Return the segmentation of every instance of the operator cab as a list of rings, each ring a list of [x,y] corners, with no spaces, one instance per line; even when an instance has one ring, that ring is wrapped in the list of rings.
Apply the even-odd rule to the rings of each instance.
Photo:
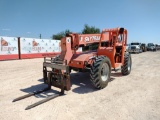
[[[126,44],[127,37],[127,33],[125,31],[124,33],[124,28],[117,28],[119,29],[118,33],[116,28],[116,30],[114,29],[105,30],[102,32],[101,39],[101,43],[99,44],[98,55],[104,55],[104,54],[110,58],[111,63],[113,67],[117,67],[118,64],[122,64],[123,60],[124,53]],[[117,62],[117,66],[116,64]]]

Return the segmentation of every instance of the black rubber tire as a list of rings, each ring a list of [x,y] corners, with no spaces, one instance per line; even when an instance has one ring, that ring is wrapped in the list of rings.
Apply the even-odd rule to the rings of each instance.
[[[109,58],[108,58],[104,56],[98,56],[94,61],[91,67],[90,74],[90,79],[93,85],[98,89],[102,89],[106,87],[107,86],[110,79],[111,69],[111,64]],[[107,74],[103,73],[102,72],[103,68],[104,69],[107,69],[106,73]],[[105,74],[105,75],[104,75],[103,79],[102,80],[102,76],[100,75]],[[106,79],[105,76],[106,75]]]
[[[131,54],[130,54],[127,52],[125,52],[124,59],[124,64],[121,68],[121,71],[122,75],[126,75],[130,74],[132,66],[132,63]]]

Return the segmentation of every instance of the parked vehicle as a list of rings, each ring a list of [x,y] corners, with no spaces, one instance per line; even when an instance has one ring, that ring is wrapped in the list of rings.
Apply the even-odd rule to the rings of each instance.
[[[147,51],[156,51],[156,46],[152,43],[148,43],[147,46]]]
[[[147,51],[147,47],[145,43],[142,43],[141,46],[142,51],[145,52]]]
[[[160,50],[160,44],[155,44],[156,50]]]
[[[141,53],[142,51],[141,47],[141,43],[139,42],[132,42],[129,47],[128,52],[133,53]]]
[[[128,52],[130,44],[126,44],[126,51]]]
[[[80,36],[81,37],[85,35],[75,33],[69,34],[68,33],[65,37],[61,39],[61,54],[58,56],[50,58],[44,58],[43,67],[43,77],[44,83],[48,85],[48,87],[43,89],[43,90],[33,92],[23,96],[21,96],[13,100],[13,102],[32,96],[43,92],[51,89],[51,85],[52,86],[60,88],[60,92],[59,92],[48,97],[29,106],[25,109],[27,110],[57,97],[60,96],[64,95],[64,91],[66,90],[67,91],[71,89],[70,78],[70,74],[71,70],[75,70],[78,72],[83,72],[88,71],[90,74],[90,79],[95,88],[100,89],[101,89],[105,88],[110,80],[111,72],[113,68],[115,70],[121,68],[121,71],[122,75],[129,75],[131,71],[132,65],[132,61],[131,56],[127,51],[126,53],[127,35],[128,33],[126,29],[122,28],[113,28],[111,29],[104,29],[101,34],[100,39],[94,39],[91,37],[92,39],[85,39],[79,40]],[[80,53],[77,53],[78,48],[84,46],[85,46],[89,45],[97,43],[98,47],[96,51],[88,51]],[[94,33],[93,35],[89,35],[91,36],[95,36]]]

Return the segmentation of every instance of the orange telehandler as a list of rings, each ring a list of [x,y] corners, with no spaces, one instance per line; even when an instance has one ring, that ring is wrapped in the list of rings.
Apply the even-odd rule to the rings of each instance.
[[[81,71],[81,72],[85,71],[89,71],[90,73],[90,79],[94,86],[98,89],[102,89],[106,87],[110,79],[111,71],[112,68],[116,69],[120,67],[121,67],[121,71],[122,75],[126,75],[130,74],[131,70],[132,62],[131,56],[127,51],[126,53],[127,35],[127,30],[123,28],[115,28],[113,29],[104,29],[101,34],[91,34],[93,35],[85,34],[87,35],[73,33],[71,34],[67,34],[66,37],[62,38],[61,43],[61,54],[55,57],[51,58],[44,58],[43,67],[43,73],[44,83],[49,85],[48,86],[48,87],[42,90],[33,92],[15,99],[12,101],[14,102],[25,98],[45,91],[51,89],[51,85],[59,88],[62,90],[58,93],[60,94],[55,94],[47,98],[29,106],[25,109],[29,109],[43,103],[56,97],[60,96],[64,94],[64,90],[70,90],[70,74],[71,70]],[[93,45],[97,50],[91,50],[80,53],[77,53],[78,48],[81,47],[86,47],[88,46],[93,47]]]

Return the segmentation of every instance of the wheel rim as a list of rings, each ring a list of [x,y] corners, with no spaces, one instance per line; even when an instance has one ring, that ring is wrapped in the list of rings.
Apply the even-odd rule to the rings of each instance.
[[[107,81],[109,72],[109,67],[107,63],[103,63],[101,71],[101,77],[102,81]]]
[[[128,65],[128,71],[132,70],[131,69],[131,60],[129,56]]]

